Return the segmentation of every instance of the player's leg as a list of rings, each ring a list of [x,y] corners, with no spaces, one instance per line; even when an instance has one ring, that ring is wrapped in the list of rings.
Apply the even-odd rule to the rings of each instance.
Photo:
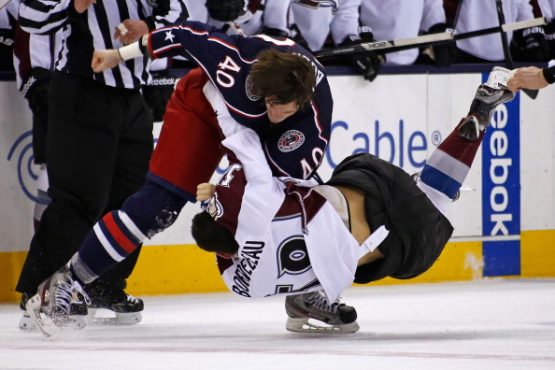
[[[452,201],[458,197],[459,191],[467,176],[483,138],[485,130],[489,125],[493,112],[498,105],[510,100],[515,96],[505,87],[510,71],[496,66],[491,73],[486,83],[479,86],[467,116],[462,119],[455,129],[438,147],[429,158],[420,175],[418,185],[428,196],[440,211],[444,214]]]
[[[30,297],[35,294],[38,286],[65,263],[76,251],[90,227],[102,214],[107,202],[117,150],[112,137],[117,137],[121,123],[113,112],[113,107],[119,101],[108,98],[109,91],[100,85],[56,73],[51,80],[49,123],[47,139],[48,174],[50,182],[49,193],[52,199],[42,217],[41,223],[34,236],[18,282],[17,290]]]
[[[209,104],[199,92],[194,89],[186,92],[188,99],[193,99],[194,109],[186,109],[177,99],[173,99],[175,104],[169,103],[162,132],[151,161],[146,183],[138,192],[128,198],[120,210],[111,212],[103,217],[86,236],[78,253],[72,258],[70,271],[71,279],[86,284],[95,280],[102,274],[123,260],[140,246],[145,239],[165,229],[171,225],[186,202],[195,200],[195,192],[197,184],[208,181],[221,159],[219,133],[216,129],[217,123],[213,110],[205,105]],[[48,289],[50,285],[45,284],[41,289]],[[201,112],[205,116],[201,117],[195,111]],[[199,99],[194,101],[195,92]],[[32,309],[37,310],[36,304]]]
[[[119,141],[115,168],[108,203],[104,213],[121,208],[126,199],[139,190],[144,183],[153,144],[152,131],[152,119],[142,98],[138,95],[129,95],[128,100],[129,112],[124,124],[122,134]],[[141,319],[141,312],[144,307],[143,301],[130,295],[125,292],[126,280],[130,275],[137,261],[141,249],[140,245],[128,257],[106,272],[91,284],[87,285],[85,289],[91,301],[88,318],[90,322],[121,325],[138,323]],[[105,315],[101,319],[95,319],[95,313],[98,308],[109,310],[113,312],[112,316]]]

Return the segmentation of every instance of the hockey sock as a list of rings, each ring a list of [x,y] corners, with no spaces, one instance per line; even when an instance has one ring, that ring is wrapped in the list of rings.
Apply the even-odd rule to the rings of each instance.
[[[452,199],[455,199],[459,190],[463,183],[470,169],[475,156],[484,136],[484,131],[480,132],[479,138],[474,141],[469,141],[458,134],[458,126],[438,147],[432,154],[426,163],[420,176],[421,181],[433,188],[443,193]]]
[[[71,268],[78,279],[87,284],[93,281],[105,272],[124,259],[136,249],[145,239],[150,237],[172,225],[186,201],[182,198],[156,184],[148,182],[136,193],[127,199],[121,210],[112,211],[99,220],[85,238],[78,252],[71,260]]]

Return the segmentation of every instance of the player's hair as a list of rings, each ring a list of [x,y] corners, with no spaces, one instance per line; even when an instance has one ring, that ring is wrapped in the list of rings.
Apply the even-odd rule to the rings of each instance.
[[[212,218],[208,212],[204,211],[195,215],[192,221],[191,233],[197,244],[203,250],[211,252],[222,252],[234,254],[238,251],[239,246],[231,232]]]
[[[315,87],[316,79],[315,69],[308,60],[308,59],[300,55],[269,48],[260,52],[257,56],[257,60],[253,65],[250,72],[250,82],[253,89],[256,94],[262,97],[275,97],[275,103],[281,104],[288,103],[295,101],[300,108],[311,99]]]

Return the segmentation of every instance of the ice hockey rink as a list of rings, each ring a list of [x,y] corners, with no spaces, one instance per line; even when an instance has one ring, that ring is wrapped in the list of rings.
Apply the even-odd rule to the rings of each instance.
[[[350,335],[301,335],[286,332],[283,298],[275,297],[259,300],[246,300],[224,293],[153,297],[145,297],[146,310],[139,325],[126,327],[90,326],[82,331],[66,333],[55,339],[44,338],[37,332],[23,332],[18,329],[19,311],[15,304],[0,304],[0,369],[310,369],[417,369],[468,370],[555,369],[555,280],[485,280],[474,282],[384,286],[351,288],[344,293],[344,300],[358,309],[360,332]]]

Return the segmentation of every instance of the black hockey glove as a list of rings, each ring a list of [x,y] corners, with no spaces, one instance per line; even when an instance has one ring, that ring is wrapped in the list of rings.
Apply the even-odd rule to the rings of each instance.
[[[214,19],[220,21],[224,22],[228,22],[233,21],[245,13],[245,0],[206,0],[206,7],[208,11],[209,16]]]
[[[4,29],[0,29],[0,71],[13,71],[13,52],[14,36],[12,30]]]
[[[22,92],[27,100],[33,116],[41,122],[48,122],[48,97],[50,94],[50,78],[43,76],[39,78],[32,74],[23,86]]]
[[[365,52],[346,56],[348,57],[351,65],[360,72],[365,79],[371,82],[377,77],[380,67],[384,60],[384,57],[373,52]],[[350,46],[359,44],[365,42],[370,42],[374,41],[373,34],[368,31],[362,31],[359,36],[357,35],[350,35],[338,46]]]
[[[0,45],[3,45],[8,47],[12,47],[14,43],[14,34],[12,30],[10,29],[2,29],[4,28],[0,29]]]
[[[434,45],[432,48],[433,52],[433,57],[434,61],[437,66],[447,66],[452,64],[456,60],[457,56],[457,49],[455,41],[447,43],[438,45]],[[449,28],[445,23],[439,23],[434,25],[429,29],[428,33],[439,33],[446,32]]]
[[[142,90],[143,92],[143,96],[147,104],[151,111],[154,121],[158,122],[162,121],[165,112],[166,106],[174,90],[176,79],[164,70],[163,72],[153,73],[153,80],[147,85],[143,86]]]
[[[547,61],[549,58],[549,45],[546,39],[543,27],[533,27],[526,29],[513,32],[513,39],[511,45],[511,52],[516,60],[530,62],[538,62]]]
[[[544,26],[545,38],[546,41],[549,49],[549,58],[547,59],[554,59],[555,57],[555,19],[552,19],[548,24]]]

